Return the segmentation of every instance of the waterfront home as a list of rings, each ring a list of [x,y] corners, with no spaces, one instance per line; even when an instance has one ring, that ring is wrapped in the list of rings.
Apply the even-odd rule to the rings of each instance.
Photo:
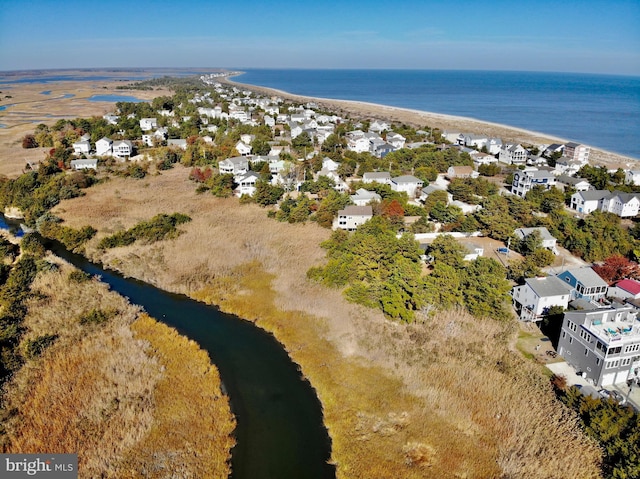
[[[328,157],[324,157],[322,163],[322,168],[323,170],[332,171],[337,171],[341,164],[337,162]]]
[[[633,279],[622,279],[613,286],[609,287],[608,294],[611,297],[619,298],[624,299],[640,299],[640,282]]]
[[[70,165],[71,169],[76,170],[88,169],[92,169],[97,170],[97,166],[98,160],[94,158],[84,159],[71,160]]]
[[[81,140],[72,144],[72,146],[74,150],[74,154],[78,155],[87,154],[89,153],[91,148],[90,143],[88,140]]]
[[[562,153],[564,146],[563,144],[552,144],[544,148],[543,155],[549,157],[556,153]]]
[[[381,196],[375,192],[366,190],[360,187],[355,194],[350,196],[352,202],[357,206],[364,206],[369,204],[372,202],[381,202]]]
[[[104,137],[97,141],[96,142],[96,154],[99,156],[108,156],[112,155],[112,150],[113,140],[106,137]]]
[[[620,305],[614,302],[610,307],[565,312],[558,345],[558,353],[574,368],[598,387],[604,387],[616,384],[623,384],[629,379],[637,378],[640,365],[640,323],[636,317],[636,311],[629,305]]]
[[[383,184],[391,184],[391,176],[389,172],[367,172],[363,174],[362,182],[367,183],[371,183],[375,182]]]
[[[477,169],[481,165],[485,165],[494,164],[498,163],[498,159],[494,156],[490,154],[479,152],[474,150],[472,153],[469,153]]]
[[[464,145],[468,147],[473,147],[478,149],[482,149],[487,143],[489,139],[486,135],[464,134]]]
[[[508,164],[519,165],[525,165],[528,157],[528,152],[522,145],[518,144],[504,144],[500,150],[498,158],[500,162]]]
[[[546,227],[533,227],[529,228],[517,228],[514,232],[515,236],[520,240],[522,240],[533,233],[537,232],[541,241],[541,247],[548,249],[557,255],[559,253],[556,246],[557,244],[557,239],[551,235]]]
[[[353,231],[373,217],[373,211],[371,206],[355,206],[351,205],[342,210],[339,210],[336,218],[333,223],[333,229],[341,229],[349,231]]]
[[[423,185],[423,181],[416,177],[411,175],[404,175],[398,177],[392,178],[390,183],[392,190],[399,192],[405,191],[410,198],[414,198],[419,194],[421,189]]]
[[[370,124],[369,129],[370,132],[374,132],[379,134],[391,128],[389,124],[383,121],[379,120],[375,120]]]
[[[150,131],[155,129],[158,127],[157,118],[142,118],[139,122],[140,127],[142,131]]]
[[[388,143],[384,142],[383,142],[376,145],[373,148],[371,152],[375,157],[379,158],[383,158],[389,153],[393,151],[396,151],[396,148],[392,145]]]
[[[525,197],[528,192],[535,186],[540,186],[545,189],[549,189],[555,185],[556,179],[555,175],[549,171],[530,167],[523,170],[516,170],[513,174],[513,180],[511,188],[512,193],[522,197]]]
[[[581,144],[570,142],[564,145],[563,153],[563,157],[564,157],[570,160],[576,161],[584,165],[588,163],[590,152],[590,147]]]
[[[542,320],[552,307],[557,306],[563,309],[567,309],[571,296],[572,288],[556,276],[548,276],[544,277],[526,278],[524,284],[517,286],[512,289],[512,293],[513,305],[521,321],[537,321]]]
[[[625,183],[627,184],[636,185],[640,185],[640,170],[626,170],[625,173]]]
[[[590,267],[580,267],[582,268],[567,269],[556,276],[572,288],[571,295],[573,299],[584,299],[588,301],[597,301],[604,298],[607,294],[608,288],[608,284]]]
[[[500,152],[502,148],[502,140],[499,138],[489,138],[485,146],[490,155],[498,155]]]
[[[229,158],[219,161],[218,165],[220,174],[230,174],[237,175],[242,174],[247,172],[249,167],[248,162],[248,158],[239,156]]]

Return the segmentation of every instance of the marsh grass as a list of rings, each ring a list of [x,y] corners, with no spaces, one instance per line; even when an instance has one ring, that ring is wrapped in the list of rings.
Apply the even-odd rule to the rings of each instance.
[[[461,311],[439,313],[411,325],[388,322],[379,312],[346,302],[341,293],[306,281],[306,271],[324,261],[324,252],[318,245],[331,233],[313,224],[284,224],[268,219],[266,210],[254,205],[240,205],[236,199],[220,199],[196,194],[185,169],[178,167],[151,178],[147,188],[132,180],[116,179],[88,190],[85,197],[63,202],[56,213],[74,228],[89,224],[100,231],[87,246],[88,254],[107,265],[164,288],[216,304],[271,331],[284,346],[318,393],[332,442],[332,456],[339,478],[457,477],[478,478],[598,478],[600,451],[577,427],[575,417],[557,402],[540,367],[524,359],[514,346],[518,330],[513,323],[479,320]],[[152,215],[179,210],[193,218],[180,237],[144,248],[133,245],[100,253],[95,247],[100,238]]]
[[[79,477],[140,477],[145,469],[146,477],[166,477],[167,470],[180,471],[181,477],[203,477],[202,470],[213,471],[208,477],[228,477],[228,462],[234,425],[227,399],[221,395],[219,378],[206,353],[171,329],[151,319],[96,279],[73,280],[72,268],[56,258],[48,257],[61,266],[58,270],[39,274],[31,287],[35,295],[29,302],[23,344],[28,345],[39,338],[55,336],[56,340],[39,354],[32,357],[5,387],[3,410],[5,418],[2,451],[15,453],[74,452],[79,456]],[[78,319],[98,311],[109,311],[106,321],[84,323]],[[163,470],[161,475],[151,465]]]

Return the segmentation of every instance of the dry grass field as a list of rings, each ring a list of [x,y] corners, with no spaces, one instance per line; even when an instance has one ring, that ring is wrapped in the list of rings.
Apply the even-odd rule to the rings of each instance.
[[[142,477],[173,477],[174,472],[183,477],[227,477],[234,424],[227,398],[220,393],[220,380],[206,353],[171,329],[153,320],[95,279],[78,283],[69,280],[70,266],[54,258],[49,258],[61,266],[57,272],[40,273],[32,287],[36,295],[28,304],[29,312],[24,324],[27,330],[22,342],[45,335],[57,335],[56,341],[39,357],[28,361],[6,387],[4,410],[12,412],[5,423],[4,452],[35,453],[44,451],[78,453],[80,478],[100,477],[109,478]],[[106,312],[110,319],[102,324],[81,324],[79,318],[94,310]]]
[[[332,455],[339,478],[576,478],[599,478],[600,450],[578,430],[575,420],[556,400],[539,365],[525,360],[515,348],[516,325],[476,319],[463,312],[441,313],[411,326],[389,322],[379,312],[348,303],[339,292],[310,283],[305,276],[309,267],[322,263],[325,252],[317,245],[331,233],[312,224],[288,225],[267,218],[266,211],[254,205],[239,205],[237,200],[195,194],[195,185],[187,180],[189,171],[179,167],[139,180],[117,178],[87,190],[86,196],[61,203],[53,212],[73,227],[91,225],[100,231],[87,246],[87,255],[127,274],[167,289],[220,305],[222,309],[237,314],[274,333],[316,389],[324,409],[325,421],[333,442]],[[158,213],[187,213],[193,221],[178,227],[185,232],[176,239],[147,246],[138,244],[101,252],[94,247],[102,237],[130,227]]]

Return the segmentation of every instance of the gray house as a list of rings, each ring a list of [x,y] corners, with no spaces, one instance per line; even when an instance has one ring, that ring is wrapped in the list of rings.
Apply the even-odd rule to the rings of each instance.
[[[614,303],[612,307],[566,312],[564,318],[557,351],[568,363],[599,387],[622,383],[639,375],[640,369],[640,324],[632,307]]]

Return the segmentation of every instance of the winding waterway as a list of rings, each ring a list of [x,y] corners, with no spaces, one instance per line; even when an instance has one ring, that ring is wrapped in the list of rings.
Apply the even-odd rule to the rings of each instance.
[[[335,468],[327,463],[330,456],[330,440],[323,424],[321,406],[311,385],[303,379],[297,367],[274,337],[247,321],[181,295],[169,293],[137,280],[127,278],[89,262],[84,257],[68,252],[59,243],[46,241],[48,249],[91,275],[97,275],[115,291],[128,298],[132,303],[140,305],[153,317],[175,328],[182,334],[195,341],[208,352],[218,369],[232,404],[232,409],[237,418],[236,445],[232,452],[232,479],[284,479],[315,478],[322,479],[335,478]]]

